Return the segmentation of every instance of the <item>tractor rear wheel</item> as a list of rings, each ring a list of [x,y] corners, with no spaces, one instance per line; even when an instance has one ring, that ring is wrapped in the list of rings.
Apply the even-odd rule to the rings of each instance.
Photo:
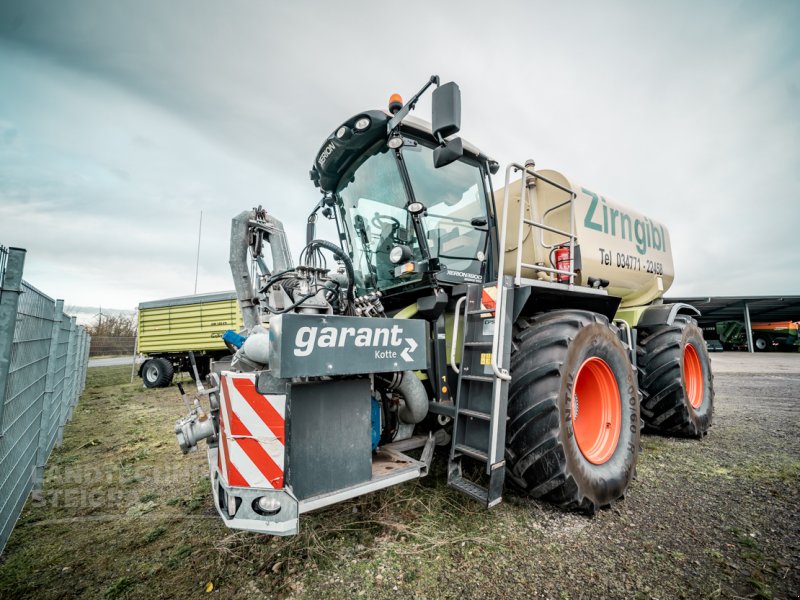
[[[149,388],[166,387],[171,383],[174,373],[174,368],[171,362],[163,357],[150,359],[143,364],[141,374],[145,387]]]
[[[591,513],[623,496],[634,474],[639,448],[640,419],[638,384],[627,352],[606,318],[591,311],[553,311],[520,320],[515,327],[511,361],[511,378],[509,394],[506,455],[509,479],[524,492],[567,509],[576,509]]]
[[[686,437],[701,437],[706,434],[712,423],[714,391],[709,357],[702,333],[692,318],[679,314],[671,325],[663,325],[640,333],[638,352],[639,383],[643,396],[641,413],[647,429],[664,434]]]

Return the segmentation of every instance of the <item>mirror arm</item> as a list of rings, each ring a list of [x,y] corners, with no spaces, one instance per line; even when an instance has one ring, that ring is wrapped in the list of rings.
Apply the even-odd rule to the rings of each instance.
[[[309,215],[307,220],[306,243],[308,244],[315,239],[315,235],[317,216],[317,212],[323,207],[325,202],[325,198],[322,198]]]
[[[427,242],[426,232],[419,214],[412,214],[411,217],[415,233],[418,239],[420,249],[424,260],[430,260],[431,256],[430,249]]]
[[[391,133],[400,123],[414,107],[422,95],[434,83],[438,88],[440,80],[438,75],[432,75],[427,83],[423,86],[421,90],[410,99],[390,120],[387,124],[387,133]]]

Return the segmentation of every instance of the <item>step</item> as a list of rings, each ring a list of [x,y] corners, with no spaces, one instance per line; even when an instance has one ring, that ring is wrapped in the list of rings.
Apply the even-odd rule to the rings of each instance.
[[[489,383],[494,383],[495,378],[490,376],[474,375],[463,374],[459,377],[463,380],[475,381],[479,381]]]
[[[457,444],[453,447],[455,451],[461,454],[484,462],[488,462],[488,455],[484,451],[462,444]]]
[[[483,420],[490,421],[491,419],[491,415],[487,413],[480,411],[469,409],[460,409],[458,412],[459,416],[463,416],[475,418]]]
[[[496,307],[491,309],[483,309],[470,311],[470,310],[466,311],[467,316],[468,315],[478,315],[491,314],[496,312],[497,311]]]
[[[464,342],[464,346],[467,347],[491,347],[492,345],[492,341],[471,341],[469,342]]]
[[[488,490],[477,484],[468,480],[459,477],[449,482],[450,486],[460,491],[470,497],[484,504],[488,504]]]
[[[429,412],[434,414],[447,416],[447,417],[455,418],[456,410],[454,404],[450,403],[440,402],[429,402]]]

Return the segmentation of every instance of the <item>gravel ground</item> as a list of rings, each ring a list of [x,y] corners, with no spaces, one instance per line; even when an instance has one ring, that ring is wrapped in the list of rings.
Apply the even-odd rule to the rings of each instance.
[[[0,562],[0,598],[151,598],[194,597],[211,593],[220,598],[754,598],[800,598],[800,355],[719,353],[712,355],[716,389],[715,421],[709,435],[701,441],[645,436],[637,474],[625,500],[591,517],[561,512],[547,505],[508,494],[501,505],[489,513],[445,486],[445,453],[437,453],[433,471],[427,478],[304,516],[298,537],[274,538],[227,530],[214,514],[201,453],[180,458],[170,427],[183,410],[175,388],[149,391],[129,382],[129,366],[100,368],[91,370],[88,388],[65,435],[64,447],[52,455],[43,501],[28,504]]]

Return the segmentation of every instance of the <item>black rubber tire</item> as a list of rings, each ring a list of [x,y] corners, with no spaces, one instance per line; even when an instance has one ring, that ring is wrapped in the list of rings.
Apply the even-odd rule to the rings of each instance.
[[[772,350],[772,342],[768,337],[759,335],[760,336],[754,336],[753,343],[754,351],[759,352],[767,352]]]
[[[706,435],[712,423],[714,392],[710,361],[702,332],[691,317],[679,314],[671,325],[666,325],[639,332],[637,355],[639,371],[639,384],[643,397],[641,414],[647,431],[673,436],[698,438]],[[685,347],[690,343],[695,347],[703,373],[703,400],[698,408],[692,407],[686,389],[683,360]]]
[[[196,358],[196,364],[199,376],[201,381],[205,379],[210,372],[210,359],[206,358]],[[190,363],[188,367],[188,371],[190,378],[194,381],[196,381],[193,369]]]
[[[171,362],[164,358],[160,357],[147,360],[142,366],[141,374],[145,387],[150,388],[166,387],[170,385],[174,374],[174,368]]]
[[[634,474],[640,445],[640,399],[636,376],[627,351],[606,318],[593,312],[564,310],[546,313],[520,320],[515,326],[511,360],[511,379],[509,390],[506,456],[508,479],[525,493],[564,508],[592,513],[598,508],[605,507],[623,496]],[[617,444],[610,458],[603,464],[593,464],[584,457],[575,440],[572,421],[572,391],[577,372],[586,359],[593,356],[602,358],[610,367],[619,388],[621,408],[621,429]]]

